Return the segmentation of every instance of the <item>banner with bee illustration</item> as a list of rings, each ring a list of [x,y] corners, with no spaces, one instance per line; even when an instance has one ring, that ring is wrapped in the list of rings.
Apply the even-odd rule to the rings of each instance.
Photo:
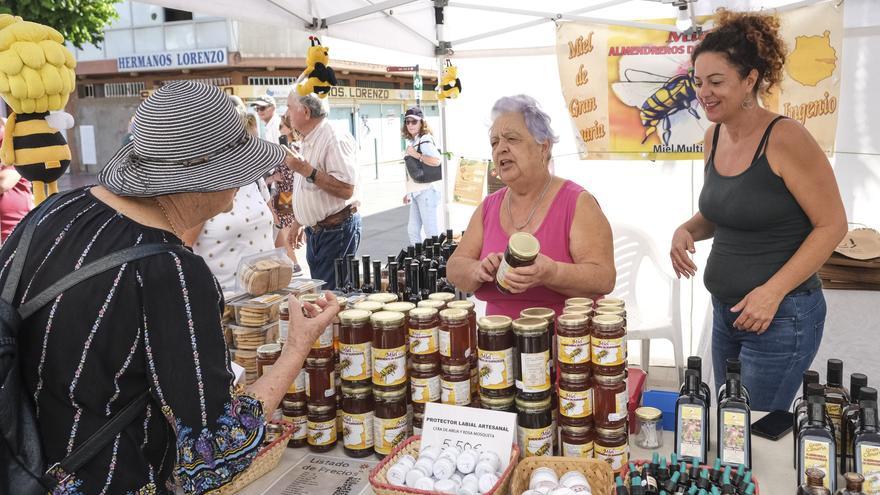
[[[692,76],[690,56],[700,39],[700,34],[687,35],[665,31],[573,22],[557,25],[557,54],[562,91],[576,136],[576,141],[582,159],[628,159],[679,160],[702,159],[704,133],[712,125],[698,99]],[[765,108],[798,120],[806,126],[826,153],[833,153],[836,133],[842,57],[843,7],[833,0],[779,13],[782,36],[788,48],[783,80],[761,103]],[[712,17],[698,18],[705,31],[712,29]],[[672,19],[647,21],[654,24],[674,24]]]

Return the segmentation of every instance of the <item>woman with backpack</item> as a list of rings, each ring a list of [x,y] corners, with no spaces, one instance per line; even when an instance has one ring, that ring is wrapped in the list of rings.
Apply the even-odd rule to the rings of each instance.
[[[408,227],[408,235],[412,245],[425,239],[440,234],[440,228],[438,224],[438,211],[441,195],[438,181],[425,183],[416,182],[408,170],[406,180],[406,194],[403,199],[403,204],[410,204],[410,211]],[[440,153],[435,144],[428,124],[421,109],[416,106],[406,111],[404,118],[404,124],[401,130],[402,136],[406,141],[406,153],[405,158],[415,159],[420,167],[439,167],[441,163]],[[421,233],[424,228],[424,237]]]

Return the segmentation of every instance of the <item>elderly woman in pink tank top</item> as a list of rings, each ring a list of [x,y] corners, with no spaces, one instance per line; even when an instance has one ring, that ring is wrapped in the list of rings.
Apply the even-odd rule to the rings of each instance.
[[[576,183],[553,176],[548,167],[553,145],[557,140],[550,126],[550,119],[533,98],[524,95],[499,98],[492,110],[493,123],[490,132],[492,156],[500,178],[507,186],[487,197],[474,213],[467,229],[447,267],[448,278],[461,290],[474,292],[478,298],[487,302],[487,314],[501,314],[517,318],[521,310],[528,307],[549,307],[560,313],[566,297],[581,296],[594,297],[612,292],[616,277],[611,229],[595,198]],[[534,265],[510,269],[505,276],[510,295],[496,289],[494,281],[510,236],[518,232],[528,232],[540,241],[540,251]]]

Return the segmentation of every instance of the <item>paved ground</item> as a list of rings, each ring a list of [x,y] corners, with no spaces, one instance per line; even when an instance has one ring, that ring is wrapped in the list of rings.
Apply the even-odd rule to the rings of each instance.
[[[370,254],[374,259],[385,259],[387,255],[396,253],[408,243],[407,227],[409,211],[409,207],[402,204],[402,199],[405,191],[404,180],[405,176],[402,162],[379,165],[377,180],[374,165],[362,166],[360,170],[361,184],[360,196],[361,200],[360,210],[363,218],[363,234],[358,255]],[[67,174],[59,180],[59,190],[65,190],[95,183],[95,176],[88,174]],[[305,248],[297,251],[297,255],[306,273]]]

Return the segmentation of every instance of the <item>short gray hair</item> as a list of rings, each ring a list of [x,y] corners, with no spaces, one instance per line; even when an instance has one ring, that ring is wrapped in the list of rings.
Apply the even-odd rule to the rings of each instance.
[[[558,136],[555,135],[550,125],[551,120],[550,116],[541,109],[538,103],[533,97],[523,94],[501,97],[494,103],[491,113],[491,118],[493,122],[500,115],[504,113],[516,112],[522,114],[524,118],[526,126],[533,138],[540,144],[549,143],[552,150],[552,145],[558,141]]]
[[[328,106],[326,99],[321,99],[310,93],[310,94],[303,96],[297,94],[296,99],[299,103],[301,105],[309,110],[311,119],[314,119],[326,117],[329,112]]]

